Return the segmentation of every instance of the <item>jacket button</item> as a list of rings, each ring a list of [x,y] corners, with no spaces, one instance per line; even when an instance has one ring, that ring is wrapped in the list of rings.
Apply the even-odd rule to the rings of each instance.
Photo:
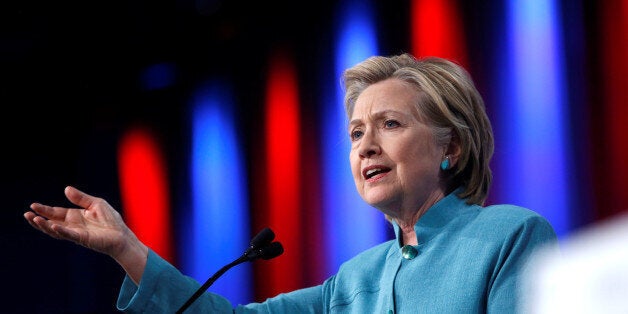
[[[410,260],[414,258],[418,255],[418,250],[412,246],[410,245],[406,245],[402,247],[402,257],[407,260]]]

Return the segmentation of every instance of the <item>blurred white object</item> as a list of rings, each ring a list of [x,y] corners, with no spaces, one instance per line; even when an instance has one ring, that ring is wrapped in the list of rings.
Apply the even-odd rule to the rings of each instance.
[[[623,313],[628,313],[628,215],[622,215],[588,227],[576,233],[560,243],[560,253],[553,251],[541,250],[534,255],[527,269],[522,286],[526,294],[530,297],[525,304],[521,304],[520,313],[532,314],[559,313],[602,313],[606,314]]]

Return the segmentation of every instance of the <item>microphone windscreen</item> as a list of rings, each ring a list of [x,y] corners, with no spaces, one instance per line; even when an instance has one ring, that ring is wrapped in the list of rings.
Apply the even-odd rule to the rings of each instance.
[[[280,255],[284,252],[283,246],[278,242],[275,242],[271,243],[267,246],[261,249],[260,256],[261,258],[266,260],[271,259]]]
[[[275,238],[275,234],[274,233],[270,228],[267,227],[262,230],[251,240],[250,245],[251,247],[256,248],[271,243],[274,238]]]

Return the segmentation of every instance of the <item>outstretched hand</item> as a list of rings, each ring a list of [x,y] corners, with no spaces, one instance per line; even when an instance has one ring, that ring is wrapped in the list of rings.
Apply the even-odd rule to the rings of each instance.
[[[104,199],[92,196],[68,185],[64,191],[68,200],[80,208],[69,208],[33,203],[30,207],[32,211],[25,212],[24,216],[29,223],[35,228],[54,238],[71,241],[94,250],[108,255],[117,260],[131,247],[141,245],[133,233],[124,222],[120,214]]]

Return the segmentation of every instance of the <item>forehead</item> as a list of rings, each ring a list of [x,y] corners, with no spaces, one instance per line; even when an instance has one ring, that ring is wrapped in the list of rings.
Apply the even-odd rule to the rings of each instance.
[[[420,93],[418,89],[411,84],[395,78],[391,78],[371,85],[360,94],[356,100],[354,109],[352,115],[352,119],[360,118],[366,115],[371,115],[378,112],[389,111],[396,111],[416,115],[417,111],[417,104],[419,100]]]

